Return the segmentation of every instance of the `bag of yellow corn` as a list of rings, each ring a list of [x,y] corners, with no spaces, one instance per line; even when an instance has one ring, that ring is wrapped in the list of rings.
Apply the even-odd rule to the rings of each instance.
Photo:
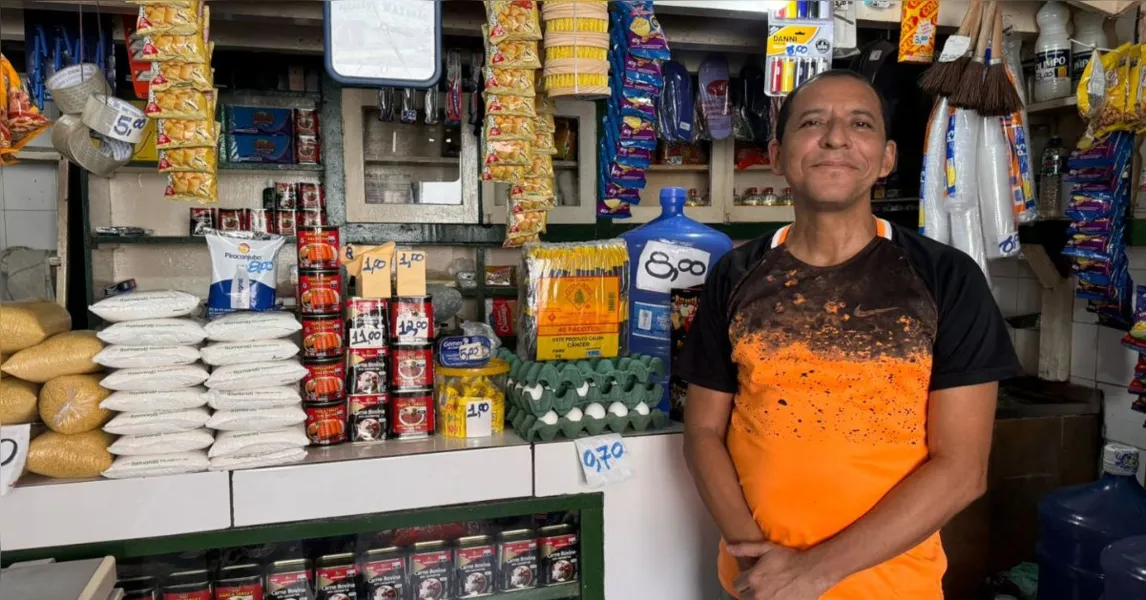
[[[7,303],[0,305],[0,353],[8,355],[40,343],[51,336],[71,329],[71,318],[66,309],[53,302],[38,300],[21,302]]]
[[[2,372],[31,382],[42,383],[59,376],[92,373],[100,371],[103,367],[92,360],[94,356],[104,349],[104,344],[93,331],[72,331],[55,335],[36,345],[17,352],[0,366]]]

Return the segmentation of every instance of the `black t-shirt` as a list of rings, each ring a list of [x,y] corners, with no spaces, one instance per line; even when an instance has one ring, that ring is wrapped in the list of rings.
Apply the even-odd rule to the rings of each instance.
[[[771,360],[782,345],[786,353],[794,344],[806,352],[812,363],[831,365],[832,361],[901,359],[916,363],[924,359],[930,363],[928,389],[937,390],[995,381],[1023,374],[1007,331],[983,273],[970,257],[958,250],[879,220],[881,234],[849,261],[830,267],[815,267],[798,261],[783,244],[788,228],[740,246],[723,257],[711,270],[683,351],[674,364],[674,374],[700,387],[731,393],[739,392],[738,377],[761,361]]]

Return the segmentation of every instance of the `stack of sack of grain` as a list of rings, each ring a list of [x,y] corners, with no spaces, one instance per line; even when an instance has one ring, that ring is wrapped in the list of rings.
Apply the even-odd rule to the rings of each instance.
[[[203,361],[212,366],[212,373],[206,381],[208,403],[215,411],[206,426],[217,431],[217,437],[208,454],[211,470],[233,470],[293,463],[305,459],[308,440],[304,428],[305,414],[302,408],[298,384],[308,371],[294,358],[299,352],[298,344],[288,338],[300,330],[301,326],[293,314],[282,312],[235,312],[211,321],[204,328],[211,343],[200,350]]]
[[[202,383],[209,377],[206,369],[199,361],[199,345],[206,336],[202,323],[190,316],[198,311],[201,299],[191,294],[173,290],[131,292],[105,299],[90,307],[91,312],[112,324],[99,332],[99,338],[110,345],[94,358],[95,362],[115,370],[104,379],[103,386],[113,391],[101,404],[103,409],[119,412],[104,427],[105,432],[121,436],[108,449],[117,459],[102,475],[111,478],[147,477],[204,471],[209,467],[205,450],[214,442],[214,435],[204,426],[211,413],[204,407],[207,401]]]
[[[108,448],[114,438],[99,430],[113,415],[99,405],[110,393],[101,386],[101,366],[92,361],[105,347],[92,331],[71,331],[71,317],[63,307],[47,301],[9,303],[0,307],[0,352],[8,357],[0,367],[0,424],[32,423],[40,419],[49,430],[34,438],[29,446],[27,468],[30,472],[54,478],[94,478],[113,463]]]

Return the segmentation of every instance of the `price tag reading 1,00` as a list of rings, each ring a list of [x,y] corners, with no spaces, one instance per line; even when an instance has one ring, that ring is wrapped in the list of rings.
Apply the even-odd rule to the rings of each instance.
[[[492,433],[492,402],[487,398],[482,398],[469,401],[466,406],[465,421],[465,434],[467,438],[489,437]]]
[[[575,440],[579,461],[589,487],[594,488],[632,478],[634,474],[632,459],[622,438],[617,434],[604,435],[582,438]]]

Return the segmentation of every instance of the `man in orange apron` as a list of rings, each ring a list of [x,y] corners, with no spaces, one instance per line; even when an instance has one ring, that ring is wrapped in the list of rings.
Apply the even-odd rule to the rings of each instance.
[[[1021,374],[1008,333],[983,273],[968,255],[872,216],[870,197],[873,184],[892,170],[897,146],[886,138],[886,105],[872,86],[853,72],[829,71],[807,82],[785,100],[770,149],[774,171],[788,180],[795,200],[795,223],[728,253],[712,270],[675,373],[689,382],[686,410],[685,454],[701,496],[722,533],[718,570],[725,593],[741,600],[940,600],[946,560],[937,531],[984,491],[999,380]]]

